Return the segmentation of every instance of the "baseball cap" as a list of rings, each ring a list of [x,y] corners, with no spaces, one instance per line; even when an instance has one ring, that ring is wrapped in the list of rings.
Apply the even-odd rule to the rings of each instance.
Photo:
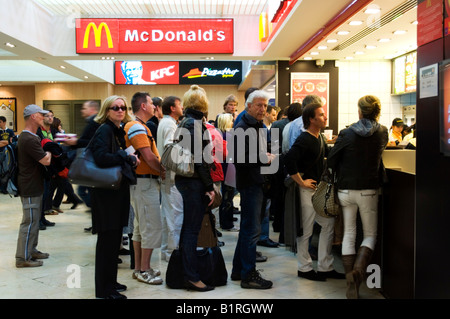
[[[395,118],[393,121],[392,125],[396,126],[400,126],[404,124],[403,120],[399,118]]]
[[[50,112],[45,110],[44,110],[40,107],[39,106],[34,104],[29,104],[31,105],[26,106],[24,110],[24,117],[26,117],[36,113],[46,114]]]

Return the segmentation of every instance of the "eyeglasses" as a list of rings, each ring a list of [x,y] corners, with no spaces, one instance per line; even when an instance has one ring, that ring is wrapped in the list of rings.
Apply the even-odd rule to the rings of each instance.
[[[122,110],[124,113],[127,109],[127,107],[125,106],[112,106],[114,107],[110,107],[109,109],[114,111],[117,112],[120,110]]]

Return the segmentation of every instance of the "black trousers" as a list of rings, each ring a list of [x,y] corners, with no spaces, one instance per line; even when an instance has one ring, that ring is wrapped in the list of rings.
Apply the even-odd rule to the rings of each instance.
[[[97,238],[95,264],[95,287],[96,297],[100,298],[104,298],[114,292],[114,288],[117,284],[118,260],[120,245],[122,238],[122,229],[114,230],[99,232],[98,231]]]

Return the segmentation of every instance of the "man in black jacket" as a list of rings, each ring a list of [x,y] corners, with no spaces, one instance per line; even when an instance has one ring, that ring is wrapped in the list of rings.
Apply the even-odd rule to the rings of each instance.
[[[85,148],[89,143],[91,139],[100,125],[94,120],[99,110],[99,103],[95,101],[86,101],[83,105],[81,109],[81,113],[82,117],[86,120],[87,124],[84,129],[80,137],[81,138],[71,137],[67,137],[63,143],[70,146],[75,149],[80,148]],[[87,207],[91,208],[90,197],[90,189],[91,188],[79,185],[77,193],[83,200]],[[75,156],[76,152],[75,150],[72,155]]]
[[[258,90],[251,93],[246,102],[247,106],[247,112],[243,115],[242,119],[236,126],[234,130],[233,143],[234,155],[234,164],[236,168],[236,187],[240,193],[241,197],[241,226],[233,260],[233,267],[231,277],[232,280],[241,280],[241,288],[266,289],[271,288],[273,284],[271,281],[263,279],[255,268],[256,258],[256,245],[260,235],[261,229],[261,213],[263,198],[263,188],[264,178],[261,172],[262,167],[269,164],[274,157],[272,154],[267,153],[267,141],[265,137],[262,121],[265,115],[268,104],[268,96],[262,91]]]

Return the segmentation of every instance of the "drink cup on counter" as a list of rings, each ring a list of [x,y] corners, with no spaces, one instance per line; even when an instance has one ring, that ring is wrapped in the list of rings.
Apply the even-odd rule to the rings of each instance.
[[[324,130],[324,134],[327,139],[328,140],[332,140],[333,138],[333,130]]]

